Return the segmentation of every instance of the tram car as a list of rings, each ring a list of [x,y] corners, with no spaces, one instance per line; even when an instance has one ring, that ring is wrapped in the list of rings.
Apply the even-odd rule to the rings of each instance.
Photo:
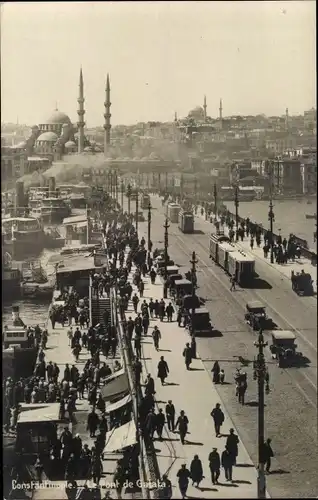
[[[150,197],[147,193],[143,193],[141,200],[141,207],[144,211],[144,209],[148,209],[150,202]]]
[[[181,209],[180,205],[179,205],[175,203],[169,203],[167,209],[167,215],[171,223],[178,223],[179,215],[179,213]]]
[[[230,243],[229,238],[221,234],[212,234],[210,240],[210,257],[231,276],[235,276],[236,282],[241,285],[248,284],[255,276],[255,260],[252,256],[245,253],[238,248],[234,243]]]
[[[229,253],[228,262],[228,272],[231,276],[235,276],[236,282],[242,285],[246,285],[250,283],[254,279],[255,275],[255,259],[251,256],[247,254],[242,251],[237,251]]]
[[[189,211],[182,210],[179,212],[178,221],[178,226],[181,232],[186,234],[190,234],[194,232],[194,217],[193,213]]]

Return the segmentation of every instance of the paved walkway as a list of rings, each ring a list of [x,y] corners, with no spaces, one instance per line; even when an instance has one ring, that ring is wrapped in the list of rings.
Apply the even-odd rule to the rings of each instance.
[[[81,374],[87,360],[90,356],[89,351],[83,348],[79,357],[79,361],[75,362],[68,339],[67,334],[69,326],[62,327],[58,322],[53,331],[50,320],[48,322],[48,339],[47,348],[45,351],[45,360],[48,364],[49,361],[56,362],[60,369],[59,381],[62,380],[66,362],[71,366],[75,364]],[[93,447],[95,439],[89,437],[89,433],[86,430],[87,414],[91,408],[87,399],[87,393],[85,392],[85,399],[77,399],[76,404],[77,411],[75,412],[76,423],[68,425],[73,434],[79,433],[82,440],[83,444],[88,444],[89,448]],[[104,488],[103,491],[109,490],[113,498],[117,497],[115,490],[112,491],[112,482],[118,459],[122,457],[122,454],[108,454],[104,456],[103,465],[103,476],[100,482],[100,486]],[[67,498],[65,491],[65,481],[52,481],[52,488],[40,489],[35,490],[33,500],[62,500]],[[122,362],[117,353],[116,358],[105,358],[101,353],[100,358],[101,362],[106,362],[113,371],[113,364],[116,359]],[[79,486],[86,484],[90,487],[94,486],[93,480],[77,480]],[[121,498],[129,498],[125,492],[123,490]],[[76,324],[72,324],[74,332],[76,328]],[[64,428],[66,425],[61,424]]]
[[[287,279],[290,280],[292,269],[296,273],[304,270],[305,273],[309,273],[313,280],[314,291],[317,293],[317,266],[313,266],[309,260],[303,257],[294,261],[295,262],[290,261],[286,264],[278,264],[274,261],[273,265],[270,261],[270,254],[266,259],[264,256],[263,249],[262,251],[263,244],[258,248],[254,240],[254,248],[251,250],[250,243],[250,239],[246,236],[243,241],[236,242],[237,246],[242,250],[252,255],[256,260],[256,266],[258,261],[261,261],[274,269]],[[215,225],[205,220],[205,216],[200,214],[200,207],[196,218],[200,219],[209,225],[211,233],[215,232]],[[224,226],[224,231],[227,235],[230,229],[226,226]]]
[[[185,445],[181,444],[178,434],[168,431],[166,424],[163,435],[164,441],[155,440],[155,446],[159,467],[162,474],[167,473],[173,485],[173,498],[180,498],[176,475],[182,464],[186,463],[188,468],[195,454],[199,455],[203,465],[204,477],[199,490],[190,484],[188,491],[189,498],[255,498],[257,489],[256,482],[256,471],[242,443],[239,444],[238,466],[233,469],[233,484],[225,481],[223,469],[221,468],[220,485],[212,486],[208,464],[208,457],[213,447],[217,447],[220,454],[223,452],[227,435],[233,424],[221,402],[216,390],[211,383],[211,379],[200,359],[193,360],[190,371],[187,372],[182,354],[185,345],[189,340],[189,336],[186,330],[177,326],[174,313],[174,321],[170,323],[156,319],[151,320],[148,335],[143,337],[142,348],[143,357],[142,361],[144,369],[143,378],[150,372],[155,381],[156,399],[157,410],[162,407],[165,412],[165,405],[170,398],[176,407],[176,418],[183,408],[189,420],[189,428],[188,441]],[[225,415],[225,421],[222,427],[222,437],[216,439],[213,420],[210,414],[217,402],[221,403],[221,407]],[[161,300],[163,293],[163,287],[158,278],[156,285],[151,285],[148,278],[144,278],[145,285],[144,298],[148,302],[150,298]],[[168,364],[170,372],[166,385],[162,386],[157,377],[157,366],[161,356],[163,355]],[[156,323],[161,331],[160,351],[156,351],[153,345],[151,334]],[[136,317],[130,305],[126,316]],[[143,299],[138,304],[138,312]]]

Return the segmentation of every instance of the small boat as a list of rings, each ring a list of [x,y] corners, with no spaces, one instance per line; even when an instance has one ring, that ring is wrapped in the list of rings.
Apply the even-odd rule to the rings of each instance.
[[[317,217],[317,214],[305,214],[305,218],[308,219],[315,219],[316,221]]]

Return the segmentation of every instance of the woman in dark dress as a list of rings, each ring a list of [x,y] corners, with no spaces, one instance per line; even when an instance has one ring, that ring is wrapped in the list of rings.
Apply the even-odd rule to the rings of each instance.
[[[204,476],[203,475],[203,470],[202,463],[197,454],[196,456],[195,454],[194,458],[191,463],[190,468],[191,477],[193,484],[196,483],[196,487],[198,487]]]
[[[217,384],[219,383],[220,373],[220,367],[218,361],[215,361],[215,362],[211,371],[213,374],[213,383]]]

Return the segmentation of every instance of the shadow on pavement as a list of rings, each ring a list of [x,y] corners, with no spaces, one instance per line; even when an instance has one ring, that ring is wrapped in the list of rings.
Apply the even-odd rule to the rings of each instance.
[[[186,440],[185,439],[185,444],[189,445],[202,446],[203,446],[203,443],[199,442],[194,442]]]
[[[220,331],[216,329],[213,329],[210,336],[213,337],[223,337],[223,333]]]
[[[218,484],[219,486],[232,487],[238,487],[238,485],[233,483],[228,482],[224,483],[219,482]]]
[[[172,382],[166,382],[165,385],[170,386],[179,386],[180,384]]]
[[[236,467],[247,468],[252,468],[255,466],[252,464],[248,464],[244,463],[240,464],[238,463],[237,462]]]
[[[157,351],[162,352],[173,352],[169,349],[160,349]]]
[[[233,483],[236,484],[253,484],[249,481],[245,480],[233,480]]]
[[[198,229],[194,229],[196,230],[193,230],[192,234],[201,234],[201,235],[205,234],[204,231]]]
[[[202,492],[209,491],[218,491],[216,488],[202,487],[197,488]]]
[[[283,469],[275,469],[271,471],[270,470],[269,475],[275,474],[280,475],[286,474],[290,474],[290,471],[287,471]]]
[[[265,280],[261,278],[256,278],[248,285],[244,286],[245,289],[266,289],[268,290],[273,288],[272,285]]]
[[[190,371],[205,371],[205,369],[203,368],[191,368],[190,366]]]
[[[245,405],[244,406],[254,407],[258,407],[259,405],[258,401],[248,401],[250,402],[245,402]],[[264,408],[265,407],[268,405],[264,404]]]

